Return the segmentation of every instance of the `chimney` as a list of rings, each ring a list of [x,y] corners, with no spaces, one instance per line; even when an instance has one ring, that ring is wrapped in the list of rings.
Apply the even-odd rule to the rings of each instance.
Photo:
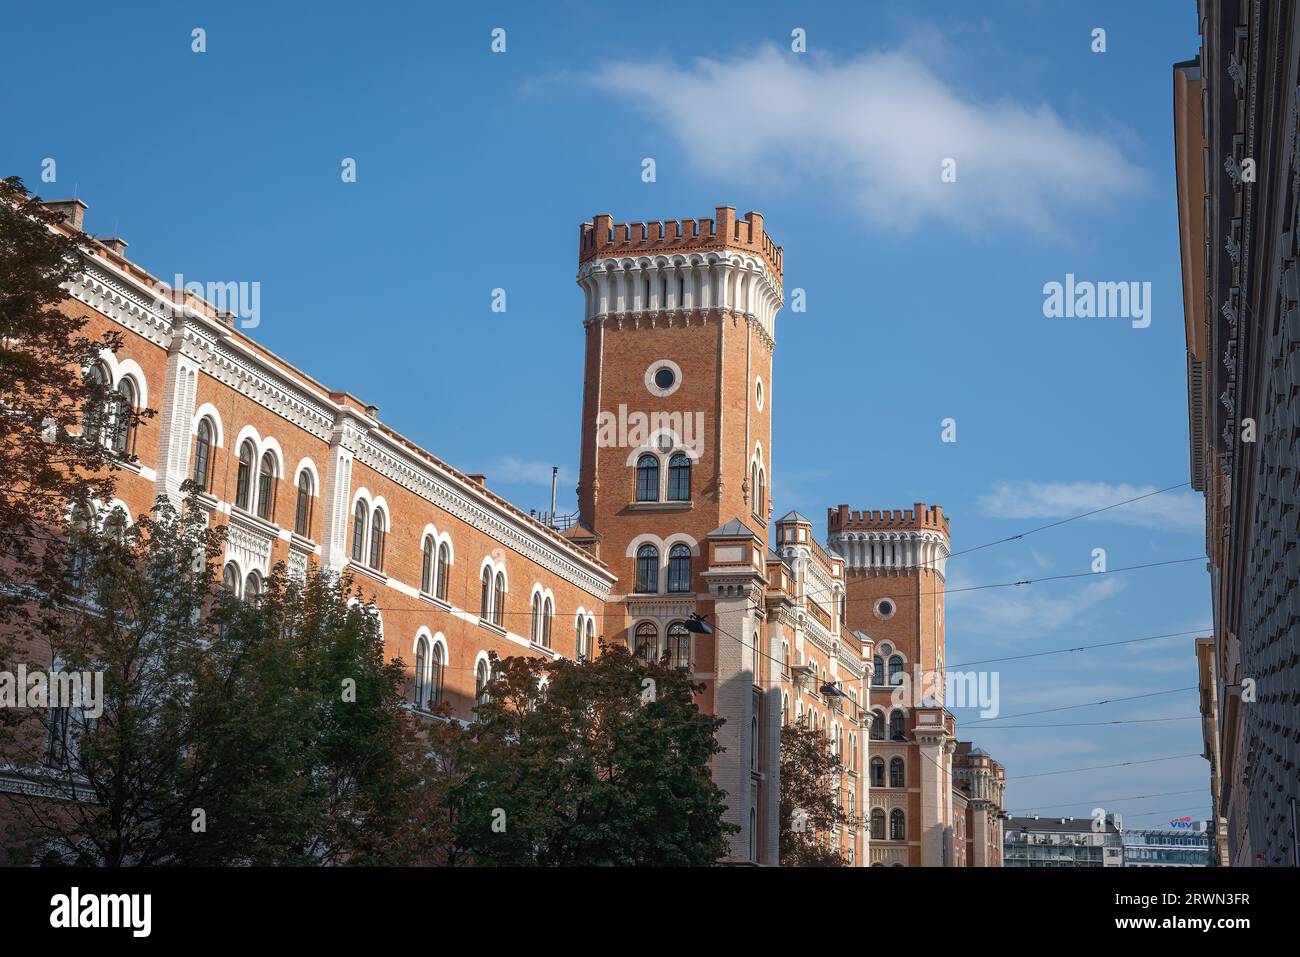
[[[88,207],[85,203],[78,199],[60,200],[44,201],[43,205],[52,211],[61,214],[65,222],[78,231],[83,230],[84,214]]]
[[[485,474],[479,473],[473,473],[466,475],[470,480],[481,486],[486,487],[486,482],[487,478]]]
[[[124,256],[127,245],[127,241],[119,237],[110,237],[112,238],[101,239],[100,242],[118,256]]]

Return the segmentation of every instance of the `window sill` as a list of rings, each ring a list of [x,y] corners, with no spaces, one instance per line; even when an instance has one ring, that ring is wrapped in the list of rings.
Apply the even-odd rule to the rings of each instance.
[[[503,627],[483,618],[479,618],[478,622],[479,626],[484,628],[502,637],[506,637],[508,633]]]
[[[382,584],[387,584],[389,579],[385,574],[381,572],[350,559],[347,568]]]
[[[452,604],[429,593],[421,592],[418,597],[423,601],[445,611],[452,611]]]
[[[239,506],[232,505],[230,515],[232,520],[237,519],[278,539],[281,528],[273,522],[256,515]]]
[[[694,500],[657,500],[655,501],[633,501],[628,504],[628,509],[635,511],[682,511],[692,509]]]

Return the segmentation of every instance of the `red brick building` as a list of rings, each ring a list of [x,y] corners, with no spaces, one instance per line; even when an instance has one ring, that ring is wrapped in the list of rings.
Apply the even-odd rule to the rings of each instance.
[[[231,589],[252,594],[277,562],[300,574],[310,562],[353,575],[376,600],[388,653],[411,667],[410,704],[421,712],[442,701],[467,721],[488,674],[487,655],[579,656],[592,653],[597,637],[628,643],[639,655],[667,655],[705,685],[700,706],[726,718],[713,774],[728,796],[728,818],[739,827],[729,860],[776,865],[780,727],[798,719],[824,729],[845,762],[840,798],[864,824],[827,837],[859,864],[875,861],[867,828],[869,711],[889,696],[872,683],[873,662],[898,654],[942,669],[942,562],[947,553],[947,518],[921,506],[888,574],[876,572],[850,540],[861,521],[835,511],[830,530],[849,561],[816,543],[811,523],[796,512],[772,523],[772,400],[776,317],[783,304],[782,251],[766,233],[761,215],[720,206],[712,219],[625,224],[602,214],[580,228],[578,264],[586,337],[577,520],[563,528],[535,519],[493,493],[482,476],[465,475],[383,424],[376,406],[325,385],[259,346],[206,299],[181,291],[159,297],[160,281],[124,257],[125,242],[86,238],[86,269],[69,290],[68,308],[85,317],[92,333],[113,329],[127,333],[120,352],[102,357],[99,372],[136,406],[158,410],[126,439],[138,462],[120,479],[118,504],[133,520],[189,479],[201,482],[213,521],[230,526],[222,573]],[[933,830],[952,825],[952,806],[922,783],[934,780],[951,790],[952,718],[940,709],[907,711],[904,728],[923,756],[942,757],[941,774],[912,757],[905,772],[910,789],[896,795],[917,833],[887,855],[890,863],[944,864]],[[919,601],[919,613],[895,616],[852,602],[879,590],[882,599]],[[71,229],[81,229],[85,205],[61,204]],[[707,636],[686,627],[697,614],[713,627]]]

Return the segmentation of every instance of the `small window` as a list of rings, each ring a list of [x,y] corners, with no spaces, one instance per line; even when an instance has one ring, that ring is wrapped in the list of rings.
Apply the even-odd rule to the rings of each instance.
[[[883,809],[877,808],[872,810],[870,819],[871,821],[871,840],[884,840],[886,831],[886,819]]]
[[[689,630],[683,622],[678,621],[671,624],[668,629],[667,634],[668,653],[672,667],[688,670],[691,666],[691,638]]]
[[[637,626],[634,635],[634,655],[639,659],[646,661],[654,660],[658,655],[658,634],[656,626],[650,622],[645,622]]]
[[[203,491],[211,491],[212,461],[214,446],[214,431],[210,421],[206,417],[200,420],[197,430],[196,438],[193,480]]]
[[[483,570],[481,580],[481,618],[484,620],[491,620],[492,574],[490,568],[486,567]]]
[[[110,423],[111,433],[111,444],[113,451],[123,455],[131,455],[134,447],[134,429],[133,414],[137,404],[136,389],[133,381],[129,378],[123,378],[118,385],[117,394],[113,397]]]
[[[368,516],[368,508],[364,500],[358,500],[354,510],[353,544],[351,556],[353,561],[361,564],[365,555],[365,539]]]
[[[669,467],[668,500],[673,501],[689,501],[691,497],[691,463],[689,457],[682,453],[676,453],[671,457]]]
[[[223,577],[222,582],[224,590],[232,594],[237,594],[239,586],[239,577],[237,569],[233,563],[227,563],[223,570]]]
[[[879,655],[875,655],[873,659],[873,667],[872,685],[883,686],[885,683],[885,674],[884,661],[883,657]]]
[[[871,740],[885,740],[885,720],[882,712],[877,710],[872,712],[872,718],[869,736]]]
[[[902,758],[895,756],[890,760],[890,788],[901,788],[905,787],[905,766]]]
[[[904,811],[900,808],[896,808],[890,813],[889,832],[889,840],[901,841],[906,839],[905,818]]]
[[[659,460],[655,455],[646,453],[638,459],[636,473],[636,502],[651,502],[659,500]]]
[[[295,515],[295,532],[300,536],[309,537],[311,519],[313,491],[313,484],[311,475],[305,468],[298,477],[297,490],[297,499]]]
[[[883,759],[879,757],[871,758],[870,767],[871,786],[881,788],[885,787],[885,763]]]
[[[543,607],[542,630],[542,639],[541,643],[544,647],[549,649],[551,646],[551,624],[553,617],[553,604],[550,598],[546,598]]]
[[[588,618],[586,624],[586,631],[585,654],[590,659],[594,654],[595,648],[594,619]]]
[[[415,658],[413,703],[418,708],[423,708],[425,703],[425,678],[427,654],[427,641],[422,635],[417,642]]]
[[[890,715],[889,724],[890,739],[894,741],[901,741],[906,740],[905,727],[905,719],[903,711],[897,710]]]
[[[889,664],[888,681],[890,685],[901,685],[903,681],[903,658],[899,655],[892,655],[889,660]]]
[[[448,578],[450,558],[449,547],[444,541],[438,546],[437,576],[436,597],[446,602],[448,586]]]
[[[654,381],[656,386],[661,390],[668,390],[672,388],[676,381],[676,377],[672,368],[668,366],[661,366],[654,374]]]
[[[495,582],[493,606],[494,604],[493,623],[498,626],[503,626],[503,618],[507,592],[504,572],[497,572]]]
[[[691,554],[689,546],[682,544],[677,544],[670,549],[668,588],[669,592],[683,593],[691,591]]]
[[[385,536],[386,532],[384,511],[378,507],[373,514],[370,543],[369,566],[376,570],[382,570],[384,555]]]
[[[431,710],[441,702],[441,694],[445,662],[443,647],[441,643],[435,641],[433,645],[428,686],[428,706]]]
[[[425,537],[422,548],[421,591],[426,594],[432,594],[434,587],[434,546],[432,537]]]
[[[255,455],[255,450],[251,440],[245,440],[239,451],[235,505],[247,511],[251,505],[252,483],[252,477]]]
[[[249,573],[245,579],[243,597],[249,600],[256,598],[261,594],[261,579],[257,572],[255,571]]]
[[[257,507],[257,513],[260,518],[269,521],[273,520],[274,508],[276,466],[274,456],[268,451],[262,457],[259,476]]]
[[[535,593],[532,598],[531,633],[531,639],[534,644],[542,644],[542,618],[543,614],[542,607],[542,598],[540,593]]]
[[[480,658],[475,670],[475,713],[488,700],[487,689],[489,682],[489,671],[487,661]]]
[[[649,543],[639,546],[637,553],[635,590],[639,593],[646,594],[656,594],[658,590],[659,554],[657,547]]]

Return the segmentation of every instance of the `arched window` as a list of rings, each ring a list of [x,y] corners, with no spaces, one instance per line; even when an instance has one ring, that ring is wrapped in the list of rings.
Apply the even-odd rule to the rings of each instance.
[[[587,657],[593,657],[595,648],[594,643],[595,638],[594,631],[594,619],[588,618],[586,625],[586,640],[585,649]]]
[[[636,501],[641,502],[659,501],[659,460],[655,455],[647,453],[638,458],[636,473]]]
[[[425,704],[425,676],[428,646],[426,639],[422,635],[418,640],[416,646],[414,676],[414,686],[413,703],[418,708],[423,708]]]
[[[587,656],[585,641],[585,633],[584,622],[581,618],[577,618],[575,626],[575,657],[580,661],[585,660]]]
[[[671,457],[669,465],[668,490],[668,500],[673,501],[689,501],[691,497],[691,463],[688,455],[678,452]]]
[[[484,659],[480,659],[475,670],[475,711],[487,701],[487,688],[489,680],[488,662]]]
[[[871,787],[885,787],[885,761],[880,757],[873,757],[870,762],[871,782]]]
[[[275,475],[276,466],[274,457],[270,451],[263,454],[260,467],[258,489],[257,512],[259,517],[269,521],[273,519],[274,507]]]
[[[757,461],[751,464],[751,472],[750,495],[752,512],[756,517],[759,513],[758,498],[758,490],[759,475]]]
[[[252,571],[247,576],[245,580],[243,597],[246,599],[253,599],[259,596],[261,592],[261,581],[260,577],[256,571]]]
[[[553,617],[553,603],[549,597],[545,599],[543,607],[542,630],[542,645],[549,649],[551,646],[551,625]]]
[[[896,808],[890,813],[889,826],[889,839],[899,841],[906,839],[905,822],[905,816],[904,811],[900,808]]]
[[[903,758],[896,756],[890,759],[890,788],[900,788],[905,787],[905,768]]]
[[[783,640],[781,644],[781,662],[783,675],[788,677],[790,673],[790,662],[789,658],[790,648],[788,641]]]
[[[107,372],[102,366],[93,365],[86,372],[85,379],[88,384],[96,387],[96,392],[90,399],[83,418],[83,434],[102,444],[107,444],[110,437],[109,427],[113,412],[114,396],[108,393],[108,385],[111,380]]]
[[[438,546],[436,597],[446,602],[448,584],[448,573],[450,558],[449,546],[444,542]]]
[[[689,592],[691,588],[691,554],[690,547],[684,544],[676,544],[670,549],[668,580],[668,592]]]
[[[368,509],[364,500],[358,500],[354,510],[354,519],[352,557],[353,561],[360,563],[364,560],[365,552],[365,538],[368,515]]]
[[[499,627],[503,626],[504,611],[507,593],[505,573],[500,571],[496,573],[493,604],[494,610],[493,623]]]
[[[758,853],[757,854],[758,838],[757,813],[755,808],[751,808],[749,816],[749,858],[751,862],[757,863]]]
[[[193,480],[203,491],[211,491],[212,463],[214,445],[214,431],[209,419],[205,416],[198,424],[196,438]]]
[[[883,809],[876,808],[872,810],[870,818],[871,822],[871,839],[876,840],[885,840],[886,820]]]
[[[426,536],[423,543],[422,550],[421,591],[426,594],[431,594],[434,589],[434,546],[432,537]]]
[[[876,710],[872,712],[872,718],[869,736],[872,740],[885,740],[885,720],[881,711]]]
[[[313,484],[311,473],[304,469],[299,474],[297,485],[297,498],[295,514],[295,531],[299,536],[310,537],[311,514],[312,510]]]
[[[658,654],[658,635],[657,628],[652,622],[644,622],[637,626],[634,635],[634,653],[637,658],[648,661],[655,659]]]
[[[224,566],[222,580],[223,588],[231,594],[237,594],[239,586],[239,577],[237,569],[233,563],[228,563]]]
[[[440,703],[445,661],[442,643],[434,642],[432,650],[428,694],[428,706],[430,710]]]
[[[635,591],[644,594],[654,594],[658,592],[659,555],[658,548],[649,543],[639,546],[637,554]]]
[[[758,770],[759,741],[759,726],[757,716],[753,716],[751,720],[750,764],[751,770]]]
[[[894,655],[889,658],[889,669],[888,676],[890,685],[902,685],[903,660],[900,655]]]
[[[875,655],[873,661],[873,666],[872,685],[883,686],[885,682],[885,674],[884,661],[883,657],[879,655]]]
[[[758,478],[756,499],[757,505],[757,514],[760,519],[765,518],[766,514],[765,481],[765,471],[761,467],[758,472]]]
[[[484,567],[482,574],[481,597],[481,618],[486,621],[491,620],[492,575],[490,567]]]
[[[668,650],[672,667],[684,669],[689,669],[691,664],[691,639],[689,630],[683,622],[678,621],[671,624],[667,631]]]
[[[904,713],[900,710],[896,710],[890,715],[889,722],[889,729],[890,739],[896,741],[906,740],[905,733],[905,722]]]
[[[781,718],[781,723],[782,727],[787,726],[788,722],[789,697],[787,693],[782,693]]]
[[[110,425],[111,431],[111,446],[114,452],[125,455],[131,454],[134,446],[134,429],[133,414],[137,404],[135,383],[129,378],[125,377],[119,382],[116,393],[112,398],[112,404]]]
[[[370,567],[376,570],[382,570],[383,564],[386,527],[385,522],[385,514],[382,508],[376,508],[373,515],[370,540],[369,563]]]
[[[235,505],[246,510],[251,507],[252,481],[255,454],[255,450],[251,440],[245,440],[240,447],[238,463]]]
[[[542,630],[543,626],[542,619],[543,615],[542,606],[542,597],[540,593],[534,593],[532,600],[531,631],[531,639],[534,644],[542,644]]]

